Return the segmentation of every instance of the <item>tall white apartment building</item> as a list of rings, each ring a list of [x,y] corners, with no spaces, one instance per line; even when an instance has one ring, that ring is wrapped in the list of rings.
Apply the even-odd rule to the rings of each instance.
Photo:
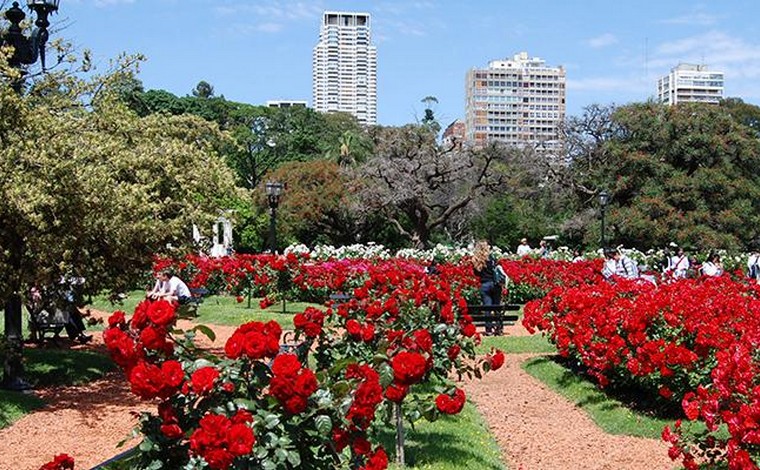
[[[521,147],[530,146],[549,153],[560,151],[562,145],[559,128],[565,117],[566,109],[566,76],[564,68],[547,66],[544,60],[536,57],[529,57],[527,52],[520,52],[511,59],[490,61],[487,68],[476,68],[467,72],[466,81],[465,134],[467,143],[479,148],[490,142],[497,141]]]
[[[709,70],[706,65],[702,65],[682,63],[672,69],[669,74],[659,79],[657,85],[659,101],[664,104],[672,105],[684,102],[696,102],[717,104],[723,98],[724,82],[724,76],[723,72]]]
[[[316,111],[325,112],[348,112],[355,116],[361,124],[374,125],[377,120],[377,56],[376,47],[371,44],[370,25],[370,17],[369,13],[328,11],[323,14],[319,42],[313,50],[313,106]]]

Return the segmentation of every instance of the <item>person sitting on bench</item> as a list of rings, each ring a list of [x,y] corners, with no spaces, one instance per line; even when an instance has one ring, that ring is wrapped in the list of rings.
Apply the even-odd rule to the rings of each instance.
[[[174,276],[170,270],[162,270],[159,275],[159,281],[163,283],[166,289],[158,289],[161,291],[156,294],[154,298],[159,299],[163,299],[172,302],[176,301],[180,304],[187,304],[192,298],[192,294],[185,282],[175,275]]]

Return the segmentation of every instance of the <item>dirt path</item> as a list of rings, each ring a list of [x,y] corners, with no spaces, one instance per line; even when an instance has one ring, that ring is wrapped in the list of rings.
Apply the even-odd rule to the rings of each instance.
[[[521,370],[520,363],[532,355],[509,355],[503,368],[486,376],[482,381],[467,383],[465,387],[469,397],[476,403],[501,447],[503,456],[510,469],[540,470],[609,469],[654,470],[675,468],[667,457],[666,445],[656,440],[607,435],[596,426],[584,412]],[[119,452],[115,445],[127,436],[137,422],[135,412],[155,409],[153,403],[140,401],[129,392],[129,388],[121,373],[114,372],[102,379],[84,386],[43,390],[35,392],[48,403],[46,407],[26,416],[10,427],[0,431],[0,470],[35,470],[58,453],[65,452],[75,457],[78,469],[87,469]],[[218,338],[213,344],[200,335],[202,346],[220,348],[233,331],[233,327],[213,326]],[[508,329],[510,335],[524,335],[524,330],[517,326]],[[102,347],[101,335],[96,332],[93,347]],[[180,323],[179,328],[187,328],[190,323]]]

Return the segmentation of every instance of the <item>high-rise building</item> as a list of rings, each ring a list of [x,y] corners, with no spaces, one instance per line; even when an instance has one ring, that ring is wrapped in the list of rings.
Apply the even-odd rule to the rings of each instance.
[[[319,42],[315,47],[313,53],[313,106],[316,111],[325,112],[348,112],[355,116],[361,124],[376,125],[377,89],[377,50],[371,43],[370,15],[366,13],[328,11],[323,14]]]
[[[562,145],[559,128],[565,116],[566,76],[564,68],[547,66],[544,60],[535,57],[530,58],[526,52],[520,52],[511,59],[490,61],[488,68],[476,68],[469,71],[466,78],[466,95],[465,128],[467,142],[479,148],[490,142],[497,141],[520,147],[530,146],[549,153],[559,151]]]
[[[724,83],[724,76],[723,72],[709,70],[706,65],[702,65],[682,63],[672,69],[669,74],[659,79],[657,85],[659,101],[664,104],[671,105],[677,104],[682,102],[719,103],[723,97]]]

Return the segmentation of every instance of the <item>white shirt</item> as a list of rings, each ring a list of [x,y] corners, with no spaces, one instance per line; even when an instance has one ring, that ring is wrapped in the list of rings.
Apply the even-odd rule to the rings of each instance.
[[[671,258],[670,263],[671,263],[670,267],[674,272],[674,277],[685,277],[690,265],[687,255],[678,256],[680,255],[676,255]]]
[[[707,260],[702,266],[702,273],[706,276],[720,276],[723,271],[721,267],[714,263]]]
[[[602,275],[607,279],[611,278],[612,276],[616,274],[617,268],[617,261],[614,259],[607,259],[604,264],[602,271]]]
[[[181,279],[176,276],[174,276],[169,279],[168,284],[168,291],[169,293],[178,297],[191,297],[191,293],[188,287]]]
[[[750,254],[748,258],[747,265],[748,269],[752,269],[752,266],[756,264],[760,263],[760,260],[758,259],[758,255],[752,254]]]
[[[518,256],[522,257],[531,254],[533,250],[531,248],[528,244],[520,244],[518,247],[516,252]]]

